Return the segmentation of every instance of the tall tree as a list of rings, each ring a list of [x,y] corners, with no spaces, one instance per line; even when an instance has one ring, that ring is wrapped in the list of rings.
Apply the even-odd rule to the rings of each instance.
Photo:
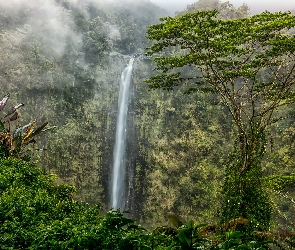
[[[187,13],[192,13],[196,11],[197,10],[218,10],[219,14],[219,17],[223,19],[230,19],[248,17],[250,12],[250,9],[248,5],[244,4],[237,8],[236,8],[228,1],[222,3],[218,0],[199,0],[199,1],[191,5],[187,6],[186,10],[179,12],[176,13],[178,16]]]
[[[154,61],[157,65],[155,69],[162,72],[152,77],[147,81],[152,89],[160,88],[170,90],[180,85],[187,85],[185,93],[200,91],[212,92],[217,93],[217,97],[220,103],[228,108],[236,127],[236,149],[229,159],[223,191],[224,199],[222,216],[223,220],[228,220],[242,216],[249,219],[249,230],[264,230],[269,227],[271,216],[271,206],[269,199],[262,186],[262,172],[261,161],[264,155],[267,142],[267,130],[269,126],[281,118],[277,115],[277,110],[284,106],[295,102],[294,90],[295,80],[295,36],[286,34],[287,30],[295,27],[295,17],[290,13],[272,13],[266,12],[247,18],[232,20],[224,20],[218,19],[218,10],[211,11],[198,11],[173,18],[169,17],[162,18],[160,24],[152,25],[148,30],[147,38],[154,41],[153,45],[147,48],[147,56],[154,56]],[[184,75],[181,69],[189,66],[193,69]]]

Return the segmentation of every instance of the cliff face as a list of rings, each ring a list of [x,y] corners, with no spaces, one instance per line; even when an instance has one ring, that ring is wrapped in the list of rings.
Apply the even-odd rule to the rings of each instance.
[[[74,184],[80,189],[77,197],[91,203],[102,202],[108,209],[108,189],[114,142],[117,110],[118,88],[121,73],[129,60],[130,56],[140,56],[144,51],[146,45],[145,32],[149,25],[157,22],[159,17],[165,15],[165,12],[148,1],[107,1],[96,3],[98,1],[31,1],[27,0],[8,3],[4,1],[0,1],[0,43],[2,49],[0,53],[0,79],[4,95],[8,91],[11,95],[11,103],[20,101],[26,104],[21,113],[21,122],[25,123],[36,117],[41,122],[47,120],[51,126],[58,126],[53,132],[43,135],[32,150],[33,159],[38,161],[47,172],[59,174],[59,182],[65,182]],[[128,138],[129,172],[135,171],[138,159],[138,142],[135,135],[136,131],[132,129]],[[130,107],[130,117],[128,121],[130,127],[134,128],[135,113],[134,108]],[[133,188],[130,192],[130,196],[133,201],[137,191]],[[131,94],[136,97],[136,93],[134,80]],[[135,98],[133,98],[129,105],[134,107]],[[130,205],[132,211],[140,208],[132,208],[136,205]]]

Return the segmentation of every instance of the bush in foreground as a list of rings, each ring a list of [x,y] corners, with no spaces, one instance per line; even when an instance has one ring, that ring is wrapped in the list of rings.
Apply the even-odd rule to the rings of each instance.
[[[136,238],[142,230],[137,226],[133,220],[124,217],[120,211],[111,211],[103,216],[100,213],[100,205],[92,206],[85,203],[73,200],[73,196],[76,190],[73,186],[67,185],[54,185],[55,176],[47,174],[33,165],[23,160],[12,158],[1,158],[0,163],[0,238],[1,249],[131,249],[135,248],[137,243]]]
[[[110,211],[102,216],[99,205],[91,206],[83,202],[75,201],[73,198],[76,191],[75,187],[68,185],[54,185],[55,176],[46,173],[29,162],[19,159],[9,157],[0,159],[0,249],[123,249],[139,249],[143,250],[162,249],[270,249],[264,247],[270,244],[254,236],[247,236],[242,232],[235,232],[238,223],[246,223],[245,220],[236,220],[220,226],[214,226],[196,225],[192,220],[185,225],[178,225],[178,229],[164,226],[156,229],[152,232],[148,232],[136,224],[134,220],[127,218],[119,211]]]

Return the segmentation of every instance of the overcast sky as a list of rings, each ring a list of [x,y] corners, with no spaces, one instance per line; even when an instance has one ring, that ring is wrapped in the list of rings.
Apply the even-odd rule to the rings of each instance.
[[[284,11],[288,10],[295,9],[295,0],[229,0],[230,3],[234,4],[235,8],[245,3],[250,6],[250,8],[251,14],[255,14],[260,13],[266,9],[273,12],[274,11],[280,11],[280,10]],[[177,11],[181,11],[185,9],[187,6],[192,4],[198,1],[199,0],[150,0],[150,1],[163,8],[167,10],[172,15]],[[223,0],[220,2],[224,2],[227,0]]]

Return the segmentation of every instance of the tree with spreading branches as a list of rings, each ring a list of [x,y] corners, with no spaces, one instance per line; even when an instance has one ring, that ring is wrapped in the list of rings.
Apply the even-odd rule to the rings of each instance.
[[[147,38],[153,42],[151,46],[147,48],[147,56],[152,57],[156,65],[155,70],[158,73],[147,80],[150,89],[160,89],[171,90],[185,84],[185,93],[193,93],[198,91],[213,92],[218,102],[228,108],[236,128],[236,143],[234,152],[229,156],[223,189],[223,197],[222,220],[227,221],[234,218],[243,217],[249,221],[247,228],[251,230],[266,230],[270,226],[272,206],[268,196],[263,187],[263,179],[261,162],[265,152],[268,141],[268,130],[271,125],[281,119],[278,111],[283,107],[295,102],[295,36],[287,31],[295,27],[295,16],[289,12],[281,13],[274,13],[266,12],[246,18],[231,20],[219,19],[217,10],[208,10],[185,14],[175,18],[169,17],[162,18],[160,23],[150,26],[147,32]]]

